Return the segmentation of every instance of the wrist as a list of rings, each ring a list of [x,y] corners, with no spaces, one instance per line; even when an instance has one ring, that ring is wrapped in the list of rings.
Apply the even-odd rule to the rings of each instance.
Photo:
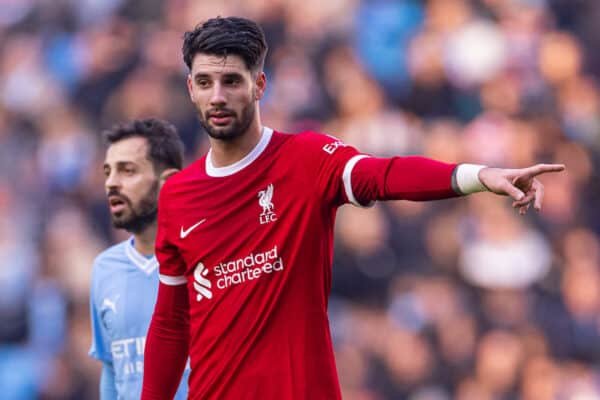
[[[482,182],[479,175],[482,170],[487,167],[483,165],[471,164],[464,163],[466,164],[459,164],[455,169],[453,175],[453,187],[459,194],[466,195],[479,192],[488,191],[488,189]]]

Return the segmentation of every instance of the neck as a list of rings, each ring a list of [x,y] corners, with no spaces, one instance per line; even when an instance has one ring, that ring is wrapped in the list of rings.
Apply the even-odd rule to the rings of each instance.
[[[211,145],[211,161],[215,167],[224,167],[233,164],[242,159],[251,152],[253,148],[257,145],[261,138],[263,129],[258,117],[258,110],[257,112],[257,116],[247,130],[243,134],[231,141],[225,141],[212,138],[208,138]]]
[[[134,234],[134,248],[140,253],[144,255],[153,255],[155,251],[154,249],[157,227],[156,222],[146,228],[142,232]]]

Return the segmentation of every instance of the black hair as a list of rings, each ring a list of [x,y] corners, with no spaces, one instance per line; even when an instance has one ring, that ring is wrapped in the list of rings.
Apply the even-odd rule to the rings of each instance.
[[[247,68],[252,72],[262,71],[268,47],[263,30],[258,24],[251,20],[238,17],[216,17],[196,26],[194,30],[185,33],[182,50],[184,62],[191,71],[194,56],[199,53],[221,56],[234,55],[240,56],[244,61]]]
[[[147,157],[152,163],[154,168],[157,173],[165,169],[170,168],[182,169],[183,165],[184,151],[184,146],[178,134],[176,127],[167,121],[156,118],[147,118],[143,119],[137,119],[116,125],[103,133],[106,144],[110,145],[125,139],[133,137],[140,137],[145,138],[148,144],[148,152]]]

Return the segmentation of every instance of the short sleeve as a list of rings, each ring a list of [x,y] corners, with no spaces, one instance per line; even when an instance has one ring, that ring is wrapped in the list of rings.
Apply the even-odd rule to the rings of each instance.
[[[110,351],[110,340],[102,320],[101,308],[99,302],[99,277],[100,273],[99,268],[98,261],[96,260],[93,267],[90,295],[90,313],[92,336],[92,343],[89,352],[90,356],[104,362],[112,362],[112,355]]]
[[[307,132],[298,135],[297,142],[298,151],[302,153],[303,162],[310,172],[311,177],[316,183],[319,195],[328,203],[334,206],[338,206],[348,202],[358,206],[368,206],[359,203],[355,198],[352,188],[351,177],[353,168],[359,160],[369,156],[361,153],[355,148],[344,143],[335,137],[311,132]]]
[[[169,217],[170,213],[169,206],[171,202],[169,200],[171,195],[168,189],[168,180],[160,191],[159,199],[157,223],[157,233],[155,247],[155,254],[159,264],[159,278],[162,283],[169,285],[180,285],[188,282],[184,275],[186,270],[185,264],[179,253],[178,249],[174,242],[174,231]]]

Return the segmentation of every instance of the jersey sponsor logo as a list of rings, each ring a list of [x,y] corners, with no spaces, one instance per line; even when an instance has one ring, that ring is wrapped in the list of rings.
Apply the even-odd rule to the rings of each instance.
[[[187,229],[185,231],[182,225],[181,227],[180,232],[180,238],[183,239],[187,237],[194,229],[206,221],[206,219],[202,219],[202,220],[198,222]]]
[[[273,184],[269,184],[266,189],[258,192],[259,204],[262,208],[262,211],[259,217],[259,221],[261,225],[276,221],[277,219],[276,213],[273,211],[274,205],[272,201],[274,190]]]
[[[331,155],[332,154],[340,147],[344,147],[347,145],[344,143],[337,138],[333,138],[337,141],[323,145],[322,150]]]
[[[137,337],[114,340],[111,343],[111,352],[115,367],[119,369],[123,375],[140,374],[143,372],[143,359],[146,337],[142,336],[143,337]]]
[[[205,278],[209,271],[202,262],[199,262],[196,267],[194,273],[194,289],[198,292],[196,297],[197,301],[201,301],[203,298],[212,299],[212,293],[211,289],[212,285],[209,279]]]
[[[263,252],[251,253],[247,256],[226,262],[222,262],[213,267],[214,274],[217,278],[217,288],[222,289],[238,285],[261,278],[265,275],[269,275],[284,270],[284,262],[282,258],[278,253],[278,248],[276,244],[272,249]]]
[[[284,270],[284,263],[283,259],[278,252],[278,246],[276,245],[269,250],[258,252],[253,252],[246,256],[230,261],[219,263],[212,268],[212,273],[216,281],[216,285],[218,289],[224,289],[246,283],[260,278]],[[210,270],[200,261],[194,271],[194,287],[197,293],[196,298],[198,302],[205,298],[210,300],[213,296],[213,290],[212,283],[207,276]]]

